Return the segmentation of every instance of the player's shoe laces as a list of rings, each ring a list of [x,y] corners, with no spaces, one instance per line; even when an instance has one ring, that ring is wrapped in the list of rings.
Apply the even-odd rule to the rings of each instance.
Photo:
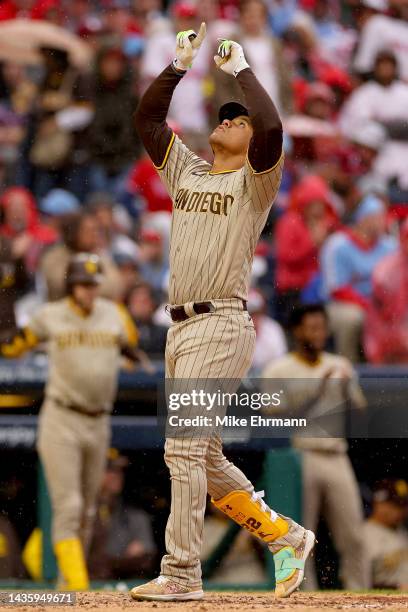
[[[204,594],[202,590],[193,590],[182,586],[174,582],[170,579],[164,576],[159,576],[159,577],[143,585],[133,588],[130,593],[132,598],[136,600],[142,600],[177,601],[196,600],[201,599]]]
[[[274,553],[275,573],[276,586],[275,589],[275,596],[281,598],[287,597],[299,587],[303,580],[305,563],[315,543],[315,536],[313,532],[305,529],[300,543],[297,547],[289,546],[283,546],[279,551]],[[278,544],[275,540],[274,545]]]

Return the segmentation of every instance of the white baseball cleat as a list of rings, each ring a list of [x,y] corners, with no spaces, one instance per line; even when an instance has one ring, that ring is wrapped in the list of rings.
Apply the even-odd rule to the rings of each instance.
[[[199,600],[204,596],[203,590],[192,590],[187,587],[181,586],[165,576],[159,576],[159,577],[147,583],[137,587],[134,587],[130,592],[131,597],[136,600],[178,601]]]

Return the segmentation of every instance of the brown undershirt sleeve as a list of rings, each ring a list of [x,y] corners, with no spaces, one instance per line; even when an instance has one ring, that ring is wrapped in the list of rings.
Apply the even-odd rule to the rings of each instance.
[[[165,158],[166,152],[171,140],[173,132],[167,124],[166,119],[168,111],[174,90],[186,72],[179,72],[170,64],[151,84],[143,95],[136,111],[135,117],[136,127],[147,152],[156,166],[160,166]]]
[[[251,140],[248,152],[248,158],[252,169],[256,172],[261,172],[273,168],[279,160],[282,154],[283,134],[281,121],[277,110],[273,102],[250,68],[246,68],[240,72],[236,78],[243,92],[248,109],[253,129],[253,136]]]

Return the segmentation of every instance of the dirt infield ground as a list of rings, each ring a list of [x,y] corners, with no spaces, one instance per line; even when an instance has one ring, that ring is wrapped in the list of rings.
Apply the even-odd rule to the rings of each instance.
[[[76,606],[52,607],[33,606],[9,607],[3,607],[4,610],[23,612],[30,612],[34,610],[62,612],[89,612],[107,610],[117,612],[122,610],[140,612],[176,612],[182,610],[188,612],[227,612],[232,611],[246,612],[263,609],[267,612],[280,612],[290,610],[297,612],[326,612],[330,610],[351,610],[355,611],[384,610],[388,612],[408,612],[408,594],[369,594],[365,595],[342,593],[298,593],[285,600],[278,600],[274,599],[273,593],[255,593],[207,592],[203,600],[195,602],[137,602],[132,600],[127,593],[93,592],[77,594],[77,602]]]

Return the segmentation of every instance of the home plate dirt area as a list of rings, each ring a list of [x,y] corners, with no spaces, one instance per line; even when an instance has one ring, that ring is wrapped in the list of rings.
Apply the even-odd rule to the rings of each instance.
[[[2,608],[22,612],[30,612],[34,610],[54,610],[60,612],[89,612],[102,609],[115,611],[124,610],[141,612],[157,610],[159,612],[175,612],[181,610],[188,612],[237,611],[243,611],[264,610],[268,612],[278,612],[286,610],[292,610],[299,612],[338,610],[352,610],[356,611],[383,610],[390,612],[408,611],[408,593],[398,594],[382,594],[375,593],[361,594],[342,592],[297,593],[285,600],[276,600],[272,592],[251,593],[225,592],[207,592],[203,600],[188,602],[139,602],[132,600],[127,593],[109,592],[94,592],[78,593],[76,604],[68,606],[49,607],[37,606],[15,606]]]

